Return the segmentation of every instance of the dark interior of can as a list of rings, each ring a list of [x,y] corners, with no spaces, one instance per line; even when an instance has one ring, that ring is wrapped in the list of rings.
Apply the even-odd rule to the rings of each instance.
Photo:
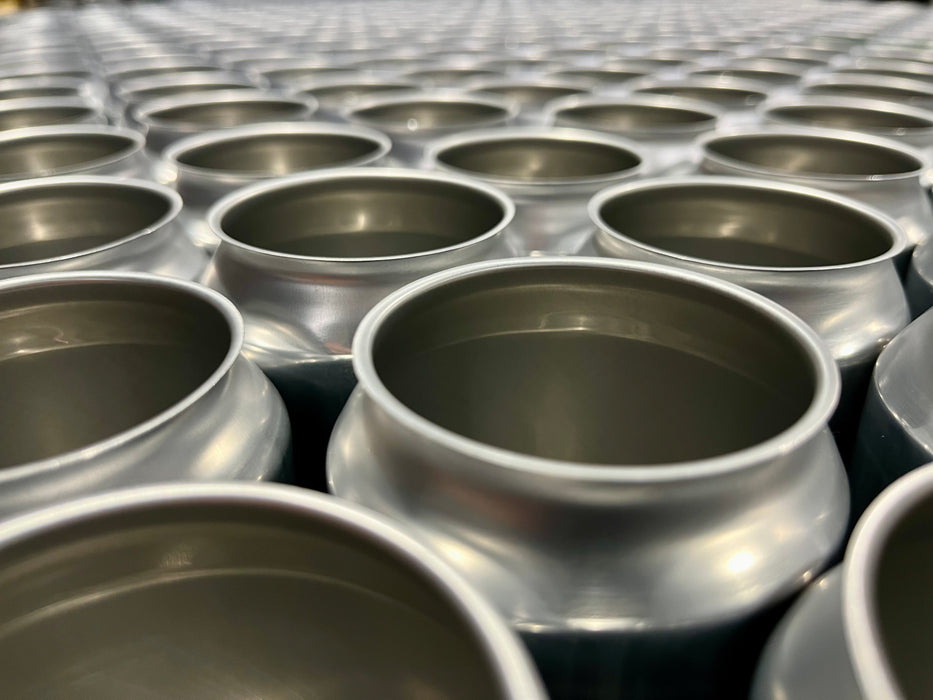
[[[451,700],[497,699],[505,696],[489,651],[457,605],[421,568],[346,525],[292,508],[212,502],[129,508],[64,524],[0,552],[0,652],[5,660],[4,692],[11,697],[135,698],[142,687],[149,698],[443,698]]]
[[[389,391],[411,410],[437,425],[482,443],[538,457],[601,465],[660,464],[713,457],[756,445],[790,427],[808,408],[815,391],[815,369],[797,340],[774,320],[719,291],[649,273],[584,266],[541,266],[494,270],[446,284],[413,298],[393,311],[377,331],[372,350],[375,369]]]
[[[801,134],[773,134],[763,133],[719,137],[706,142],[705,149],[708,154],[729,159],[744,164],[781,172],[805,175],[851,176],[893,175],[918,172],[923,166],[923,162],[908,153],[853,139],[842,139]]]
[[[556,124],[561,125],[586,126],[623,133],[634,131],[640,132],[674,130],[681,128],[712,127],[716,121],[716,115],[706,112],[676,107],[618,103],[610,104],[582,105],[561,110],[556,116]]]
[[[253,100],[222,100],[215,102],[209,102],[163,108],[149,114],[152,119],[161,123],[189,124],[207,127],[227,127],[280,119],[291,120],[302,116],[307,112],[307,108],[303,103],[296,101],[271,99]]]
[[[353,117],[379,125],[409,128],[412,124],[418,129],[443,128],[485,123],[491,121],[505,119],[508,115],[507,110],[495,105],[472,101],[465,98],[460,100],[414,100],[376,105],[353,111]]]
[[[870,109],[848,106],[820,105],[790,105],[769,109],[767,114],[781,121],[810,126],[855,130],[874,129],[882,130],[907,129],[933,129],[933,121],[917,116],[878,109]]]
[[[664,85],[652,87],[641,88],[636,92],[641,93],[666,95],[703,101],[714,104],[727,109],[737,109],[754,106],[766,99],[767,94],[759,91],[730,87],[691,85]]]
[[[118,158],[133,151],[138,146],[133,139],[117,134],[52,134],[0,142],[0,177],[19,175],[25,178]],[[5,237],[5,232],[0,231],[0,238]]]
[[[77,87],[48,85],[37,85],[37,86],[14,88],[0,90],[0,101],[12,99],[54,97],[75,97],[79,96],[79,91]]]
[[[543,84],[541,85],[516,83],[503,85],[491,85],[480,88],[482,92],[488,93],[514,100],[524,104],[542,104],[551,100],[579,94],[585,92],[585,88],[578,88]]]
[[[146,88],[132,91],[123,95],[127,101],[134,104],[140,104],[149,100],[197,92],[246,88],[251,86],[245,82],[220,82],[205,82],[191,83],[181,82],[177,84]]]
[[[74,105],[48,106],[0,110],[0,130],[67,123],[79,122],[84,121],[94,115],[94,110],[89,107]]]
[[[803,91],[808,94],[814,94],[844,96],[852,96],[894,101],[921,101],[927,104],[933,104],[933,90],[929,91],[917,90],[902,86],[886,85],[880,82],[876,84],[867,84],[836,82],[838,83],[819,83],[806,86]]]
[[[876,570],[865,573],[875,584],[871,602],[874,620],[882,640],[883,654],[891,669],[904,698],[933,698],[933,677],[930,673],[928,661],[933,653],[933,598],[929,594],[933,579],[933,564],[929,552],[933,544],[933,498],[928,495],[903,515],[883,543]]]
[[[772,267],[804,267],[842,265],[875,258],[890,250],[894,242],[889,231],[878,221],[842,205],[793,192],[726,185],[700,184],[687,186],[674,185],[633,191],[608,199],[599,210],[603,220],[610,229],[640,243],[678,254],[729,264]]]
[[[146,189],[116,184],[77,184],[40,186],[14,190],[0,194],[0,266],[48,259],[81,252],[112,243],[155,224],[171,210],[171,202],[157,192]]]
[[[234,173],[270,175],[282,175],[353,162],[376,153],[380,146],[378,142],[361,136],[323,133],[268,133],[228,139],[195,147],[179,153],[177,158],[179,163],[197,168]]]
[[[437,157],[440,162],[457,169],[487,176],[534,182],[539,181],[596,177],[619,173],[636,167],[642,162],[636,154],[622,147],[596,142],[558,138],[516,136],[451,146],[438,153]]]
[[[692,75],[733,78],[745,80],[752,80],[766,83],[772,85],[786,85],[798,82],[801,76],[793,73],[787,73],[774,70],[730,68],[706,69],[693,72]]]
[[[933,76],[928,73],[920,73],[914,71],[875,67],[871,68],[859,68],[838,68],[833,73],[839,76],[865,76],[877,78],[879,76],[903,79],[928,81],[933,80]]]
[[[247,245],[283,253],[328,258],[366,258],[415,254],[465,243],[491,230],[502,222],[505,212],[499,201],[476,189],[453,183],[402,177],[394,178],[360,176],[317,181],[275,189],[239,202],[223,215],[220,226],[227,235]]]
[[[216,308],[186,292],[148,285],[107,282],[70,281],[0,292],[0,388],[5,399],[0,405],[0,467],[7,467],[55,457],[88,446],[132,428],[166,410],[196,390],[224,360],[232,341],[228,322]]]
[[[620,83],[643,77],[647,74],[647,71],[610,70],[602,69],[569,69],[555,72],[552,75],[557,78],[573,81],[574,80],[594,81],[605,84]]]

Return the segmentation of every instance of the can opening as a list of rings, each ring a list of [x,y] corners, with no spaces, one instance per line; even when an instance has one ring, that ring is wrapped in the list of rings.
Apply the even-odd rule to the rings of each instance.
[[[48,175],[55,172],[74,169],[115,158],[133,151],[138,145],[133,139],[117,134],[89,134],[51,134],[0,142],[0,177],[18,176],[24,178]],[[6,239],[6,230],[0,233],[0,241]],[[3,257],[2,246],[0,242],[0,261]],[[0,211],[2,211],[2,196],[0,196]]]
[[[714,457],[756,445],[790,427],[807,410],[815,395],[817,368],[798,339],[783,325],[750,304],[704,285],[651,272],[584,266],[534,266],[497,269],[451,281],[409,299],[383,320],[374,337],[372,354],[375,370],[388,390],[407,407],[432,423],[484,444],[538,457],[599,465],[655,465]]]
[[[150,113],[149,117],[155,121],[168,124],[188,124],[206,127],[229,127],[252,123],[282,120],[292,120],[307,113],[307,107],[302,103],[294,101],[267,99],[269,100],[228,100],[170,107]]]
[[[933,129],[933,121],[916,116],[896,112],[845,106],[799,105],[771,108],[767,114],[781,121],[809,126],[855,130],[876,129],[882,130],[907,129]]]
[[[95,115],[95,111],[91,107],[77,106],[49,106],[18,109],[0,110],[0,130],[5,130],[35,126],[51,125],[61,123],[69,123],[85,121]]]
[[[414,125],[417,130],[454,127],[475,124],[481,124],[494,120],[504,119],[509,116],[507,110],[497,106],[465,99],[446,101],[415,100],[377,105],[355,110],[352,115],[354,119],[360,119],[373,124],[405,129]]]
[[[710,113],[676,107],[633,104],[599,104],[595,105],[582,105],[561,110],[556,116],[558,125],[576,125],[624,133],[631,131],[643,132],[648,131],[661,131],[679,127],[693,127],[707,125],[711,128],[716,124],[716,115]]]
[[[112,437],[158,415],[198,389],[221,364],[229,351],[232,335],[228,321],[221,311],[197,296],[178,289],[145,284],[80,280],[16,288],[0,293],[0,384],[8,399],[0,404],[0,468],[56,457]],[[69,207],[58,205],[63,217],[69,214]]]
[[[695,85],[661,85],[652,87],[639,88],[636,92],[640,94],[651,94],[666,95],[703,101],[717,105],[725,109],[740,109],[754,106],[767,99],[767,94],[763,92],[738,88]]]

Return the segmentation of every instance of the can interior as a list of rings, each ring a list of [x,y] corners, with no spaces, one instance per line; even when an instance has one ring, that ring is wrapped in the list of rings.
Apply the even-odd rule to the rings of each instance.
[[[381,148],[378,142],[359,136],[328,133],[272,133],[236,138],[232,138],[195,147],[178,154],[178,163],[206,170],[263,175],[281,175],[349,163],[373,155]]]
[[[557,115],[557,125],[581,126],[613,131],[618,133],[675,130],[681,127],[692,129],[705,125],[711,128],[716,124],[716,116],[706,112],[676,107],[633,104],[604,104],[600,105],[582,105],[561,110]]]
[[[933,683],[927,662],[933,652],[933,600],[928,594],[933,581],[933,564],[929,555],[933,534],[933,497],[928,495],[901,516],[891,532],[879,543],[880,553],[874,563],[875,569],[864,572],[868,580],[870,610],[881,638],[883,653],[905,698],[933,697]]]
[[[841,77],[848,76],[864,76],[873,77],[882,76],[894,78],[914,80],[929,81],[933,80],[933,76],[928,73],[923,73],[914,71],[875,67],[867,68],[856,68],[837,68],[833,73]]]
[[[69,697],[126,698],[144,688],[147,698],[441,698],[463,700],[504,697],[490,651],[456,604],[422,570],[368,536],[300,509],[213,501],[208,503],[137,506],[64,524],[0,551],[0,653],[5,658],[4,689],[12,697]]]
[[[646,76],[649,71],[608,70],[602,69],[567,69],[550,74],[554,77],[567,80],[575,80],[594,81],[605,84],[620,83],[629,81]]]
[[[446,84],[460,82],[471,79],[483,79],[500,77],[502,74],[493,70],[479,69],[425,69],[408,73],[405,77],[415,80],[423,80]]]
[[[597,142],[560,138],[514,136],[466,143],[445,148],[437,154],[438,161],[453,168],[483,175],[530,182],[562,179],[599,177],[623,172],[639,166],[642,160],[634,153],[622,147]]]
[[[673,185],[631,191],[606,200],[600,209],[601,218],[611,230],[637,242],[674,253],[721,263],[770,267],[802,267],[842,265],[876,258],[890,250],[894,241],[882,223],[855,210],[832,202],[792,192],[750,187],[703,184],[684,186]]]
[[[733,78],[745,80],[752,80],[767,83],[771,85],[787,85],[795,83],[800,80],[801,76],[796,74],[782,72],[774,70],[754,69],[726,68],[719,69],[706,69],[693,72],[692,75],[704,76]]]
[[[505,119],[509,114],[504,108],[486,103],[470,101],[466,99],[449,101],[443,100],[415,100],[395,102],[358,109],[353,112],[353,117],[375,124],[410,129],[419,129],[444,128],[486,123],[491,121]]]
[[[487,233],[502,222],[505,212],[498,200],[476,189],[452,183],[401,177],[391,178],[361,176],[314,181],[268,191],[237,203],[223,215],[220,226],[227,235],[247,245],[288,254],[330,258],[365,258],[415,254],[461,244]]]
[[[175,65],[142,67],[120,71],[109,75],[108,80],[112,83],[119,83],[140,78],[159,76],[172,73],[177,73],[211,71],[216,71],[217,67],[212,65],[202,64],[192,64],[190,65]]]
[[[188,124],[206,127],[229,127],[252,123],[300,118],[306,114],[307,108],[302,102],[270,99],[258,100],[237,100],[233,99],[164,108],[150,113],[150,118],[160,123],[175,124]]]
[[[124,95],[125,99],[130,103],[137,104],[150,100],[197,92],[249,88],[253,86],[244,80],[243,82],[214,82],[192,83],[183,82],[173,85],[168,85],[135,90]]]
[[[933,89],[929,92],[903,87],[880,84],[841,83],[822,83],[806,86],[803,91],[807,94],[813,94],[837,96],[851,96],[893,101],[915,101],[933,104]]]
[[[154,285],[108,282],[67,281],[0,292],[0,383],[6,400],[0,403],[0,468],[51,458],[97,443],[132,428],[166,410],[196,390],[222,364],[232,342],[229,323],[219,310],[190,293]]]
[[[95,114],[93,108],[81,106],[48,106],[17,109],[0,110],[0,130],[6,130],[20,128],[86,121]]]
[[[47,86],[40,85],[31,87],[12,88],[4,90],[0,90],[0,101],[12,99],[56,97],[76,97],[80,95],[79,90],[75,87],[47,85]]]
[[[0,142],[0,177],[18,176],[24,178],[46,175],[52,172],[88,166],[132,152],[137,146],[135,141],[121,134],[65,134],[45,135]],[[6,229],[0,233],[0,241],[6,237]],[[0,242],[0,260],[4,256]],[[0,196],[0,211],[3,206]]]
[[[262,72],[263,76],[274,83],[291,82],[303,79],[322,77],[339,76],[353,74],[359,72],[355,69],[347,67],[323,66],[315,66],[313,67],[287,68],[272,69]]]
[[[539,457],[598,465],[654,465],[713,457],[749,447],[780,433],[799,419],[814,398],[815,366],[788,330],[745,303],[698,284],[642,272],[586,266],[535,266],[500,269],[453,281],[409,299],[383,320],[376,333],[372,353],[375,370],[388,390],[408,408],[434,424],[484,444]]]
[[[552,85],[521,84],[517,84],[483,86],[479,91],[511,99],[523,104],[542,104],[551,100],[580,94],[587,91],[583,88],[577,88]]]
[[[802,175],[851,176],[893,175],[918,172],[924,164],[917,158],[905,152],[853,139],[841,139],[799,134],[773,134],[761,133],[718,137],[707,142],[704,147],[707,153],[744,164],[764,168],[768,170]]]
[[[665,85],[637,89],[637,93],[666,95],[691,99],[708,102],[726,109],[741,109],[757,105],[767,97],[766,93],[753,90],[727,87],[713,87],[686,85]]]
[[[330,105],[339,106],[362,97],[393,91],[411,89],[415,87],[413,83],[399,82],[349,82],[344,84],[315,87],[302,91],[301,94],[313,96],[321,102]]]
[[[846,106],[814,105],[793,105],[769,109],[767,114],[782,121],[811,126],[856,130],[873,129],[933,129],[933,121],[911,115],[895,112]]]

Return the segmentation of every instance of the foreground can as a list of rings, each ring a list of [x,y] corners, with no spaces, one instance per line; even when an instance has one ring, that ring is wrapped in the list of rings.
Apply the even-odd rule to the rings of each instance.
[[[838,400],[840,378],[831,355],[812,330],[792,314],[759,295],[709,277],[662,266],[587,258],[536,258],[464,266],[415,282],[385,299],[365,317],[354,339],[353,363],[359,383],[334,432],[328,455],[330,488],[337,495],[396,518],[472,581],[525,637],[554,697],[737,697],[745,694],[757,654],[778,607],[823,568],[841,543],[847,517],[846,475],[826,424]]]
[[[492,610],[456,573],[422,546],[373,515],[332,498],[282,486],[234,484],[172,485],[127,490],[42,511],[0,526],[0,650],[7,662],[3,684],[10,695],[118,697],[145,685],[147,694],[163,697],[440,697],[453,699],[545,700],[541,684],[521,643]]]
[[[39,275],[0,282],[0,338],[0,385],[11,399],[2,408],[0,517],[84,495],[153,482],[275,479],[285,477],[289,427],[282,400],[256,366],[241,355],[243,331],[242,318],[230,302],[218,294],[193,283],[142,274],[92,272]]]
[[[391,150],[391,142],[385,135],[370,129],[346,125],[287,122],[243,126],[209,132],[183,139],[168,147],[163,156],[158,179],[174,186],[184,199],[184,208],[180,216],[182,225],[196,244],[208,250],[214,250],[220,241],[207,224],[206,215],[209,208],[224,196],[247,185],[293,174],[338,167],[356,167],[378,164]]]
[[[632,142],[614,135],[588,130],[550,127],[514,127],[506,129],[479,130],[444,138],[430,144],[426,153],[426,163],[436,169],[470,177],[500,188],[513,199],[517,207],[516,222],[508,233],[508,244],[515,255],[574,254],[584,244],[590,232],[584,204],[591,196],[608,185],[643,176],[646,169],[644,156]]]
[[[322,488],[324,484],[323,454],[333,425],[356,381],[351,364],[350,349],[356,326],[369,309],[390,292],[425,275],[465,263],[505,256],[503,233],[514,217],[514,204],[497,190],[459,177],[401,169],[351,168],[285,178],[240,190],[219,201],[209,213],[208,223],[220,242],[203,281],[231,298],[246,318],[246,354],[261,366],[285,397],[295,429],[296,464],[302,484]]]
[[[882,494],[860,520],[847,549],[843,563],[813,583],[785,617],[768,644],[756,674],[753,700],[821,700],[829,697],[841,700],[887,700],[895,698],[920,698],[929,697],[929,667],[926,654],[932,642],[926,614],[933,575],[928,564],[933,516],[933,465],[929,465],[899,479]]]

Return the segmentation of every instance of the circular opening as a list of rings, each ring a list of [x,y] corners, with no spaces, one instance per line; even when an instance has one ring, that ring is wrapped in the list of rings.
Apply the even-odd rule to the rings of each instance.
[[[256,175],[283,175],[332,166],[359,160],[377,153],[380,147],[378,142],[358,136],[328,133],[273,133],[226,139],[195,147],[178,154],[177,159],[179,163],[200,169]]]
[[[55,97],[76,97],[80,95],[80,91],[77,87],[59,86],[48,85],[50,86],[41,86],[14,88],[4,90],[0,90],[0,102],[11,99]]]
[[[708,113],[683,108],[633,104],[607,104],[605,105],[584,105],[560,110],[557,115],[557,124],[562,125],[578,125],[613,131],[620,133],[675,130],[679,128],[712,127],[716,124],[716,116]]]
[[[197,92],[233,89],[243,89],[251,86],[245,82],[205,82],[203,83],[184,83],[134,90],[124,94],[124,98],[130,103],[139,104],[149,100]]]
[[[668,252],[714,262],[757,267],[816,267],[842,265],[873,259],[890,251],[893,242],[891,235],[881,222],[837,203],[794,192],[752,187],[703,184],[699,185],[655,187],[630,191],[605,200],[598,212],[607,227],[632,240]]]
[[[81,122],[86,121],[95,116],[95,112],[92,108],[83,106],[49,106],[47,107],[33,107],[29,108],[0,110],[0,130],[6,130],[26,127]]]
[[[511,266],[452,281],[413,297],[393,309],[375,331],[371,353],[375,371],[389,392],[419,416],[456,434],[494,447],[543,458],[598,465],[656,465],[708,458],[751,447],[787,429],[801,417],[815,397],[816,369],[798,340],[772,318],[737,299],[704,285],[647,272],[594,266]]]
[[[284,100],[233,100],[168,107],[150,113],[150,118],[161,123],[172,124],[188,124],[200,127],[229,127],[259,122],[294,119],[305,114],[307,110],[305,104]]]
[[[438,161],[453,168],[483,175],[530,182],[551,180],[591,178],[624,172],[640,165],[641,161],[637,155],[627,149],[606,144],[557,138],[535,137],[507,137],[452,146],[444,149],[437,154]]]
[[[874,579],[873,591],[870,584],[870,615],[880,635],[883,656],[905,698],[924,698],[933,695],[933,684],[926,661],[933,652],[933,604],[928,593],[933,580],[933,565],[928,554],[933,540],[933,497],[927,495],[899,517],[897,522],[884,540],[878,544],[880,554],[873,569],[865,572],[869,580]]]
[[[479,88],[481,92],[492,94],[526,104],[542,104],[551,100],[580,94],[587,91],[583,88],[578,88],[550,85],[518,84],[486,86]]]
[[[16,176],[27,178],[68,170],[77,170],[128,154],[136,148],[136,143],[130,138],[116,134],[50,134],[39,136],[0,141],[0,177],[9,178]]]
[[[447,101],[411,100],[362,108],[353,112],[353,117],[377,124],[392,127],[416,130],[456,127],[482,123],[506,118],[509,112],[501,107],[472,101]]]
[[[703,76],[733,78],[763,82],[774,85],[784,85],[796,83],[800,80],[800,76],[792,73],[786,73],[772,70],[750,69],[707,69],[707,70],[694,71],[693,75]]]
[[[289,68],[274,69],[263,71],[262,74],[269,80],[274,83],[293,82],[303,79],[324,77],[346,75],[356,73],[356,69],[345,67],[319,66],[315,67]]]
[[[173,406],[200,387],[223,362],[231,345],[231,330],[225,317],[217,308],[186,291],[154,285],[80,281],[21,287],[0,292],[0,374],[0,386],[11,400],[0,405],[0,469],[58,456],[92,445],[141,424]],[[58,203],[40,212],[71,224],[75,215]],[[10,205],[4,200],[2,216],[6,219]],[[111,197],[109,201],[119,210],[121,200]],[[110,226],[99,217],[98,225]],[[123,206],[124,213],[133,206]]]
[[[413,89],[413,84],[401,82],[389,82],[369,83],[361,82],[315,87],[302,91],[301,94],[313,96],[322,103],[335,106],[342,105],[366,96],[400,90]]]
[[[140,78],[158,76],[163,74],[208,71],[216,71],[218,67],[209,65],[169,65],[167,66],[153,66],[142,68],[130,69],[111,74],[108,78],[111,82],[123,82]]]
[[[933,91],[917,90],[905,87],[877,84],[837,83],[822,83],[810,85],[804,88],[804,92],[808,94],[834,95],[863,97],[893,101],[923,101],[933,103]]]
[[[761,54],[759,58],[770,60],[775,60],[788,63],[792,63],[799,66],[804,69],[809,69],[821,67],[825,65],[826,61],[819,59],[802,57],[791,54],[785,54],[777,53],[775,54]]]
[[[794,134],[757,134],[718,137],[707,142],[704,147],[707,153],[749,165],[783,173],[822,176],[852,176],[893,175],[916,172],[922,168],[922,163],[915,157],[907,153],[860,141]]]
[[[869,68],[839,68],[834,71],[835,74],[841,76],[865,76],[869,78],[880,76],[905,79],[931,81],[933,77],[929,72],[926,73],[915,71],[877,67]]]
[[[810,126],[855,130],[897,130],[928,129],[933,128],[933,121],[917,116],[895,112],[844,106],[800,105],[771,108],[767,114],[779,121]]]
[[[461,82],[469,79],[498,77],[500,74],[493,70],[473,69],[427,69],[409,73],[406,77],[416,80],[424,80],[441,83],[450,83]]]
[[[247,245],[280,253],[313,257],[347,259],[387,257],[416,254],[462,244],[489,232],[502,222],[505,212],[500,202],[479,190],[450,182],[402,177],[383,178],[360,176],[320,180],[286,186],[263,192],[238,202],[222,215],[219,227],[230,237]]]
[[[502,650],[482,635],[468,610],[426,565],[394,543],[367,531],[368,523],[306,503],[278,503],[234,496],[201,496],[198,502],[165,498],[131,502],[118,512],[103,509],[50,525],[1,550],[0,590],[6,601],[0,636],[0,650],[15,667],[5,673],[4,686],[12,696],[65,697],[114,697],[144,681],[148,693],[162,697],[283,697],[300,691],[302,697],[422,697],[460,699],[505,697],[497,655]],[[29,654],[38,646],[47,652]]]
[[[643,77],[648,73],[644,71],[610,70],[588,69],[574,69],[554,72],[552,75],[558,78],[572,81],[576,80],[593,81],[604,84],[621,83]]]
[[[689,86],[670,85],[641,88],[636,92],[641,93],[666,95],[704,101],[726,108],[738,109],[757,105],[768,96],[762,92],[737,88],[723,87]]]

